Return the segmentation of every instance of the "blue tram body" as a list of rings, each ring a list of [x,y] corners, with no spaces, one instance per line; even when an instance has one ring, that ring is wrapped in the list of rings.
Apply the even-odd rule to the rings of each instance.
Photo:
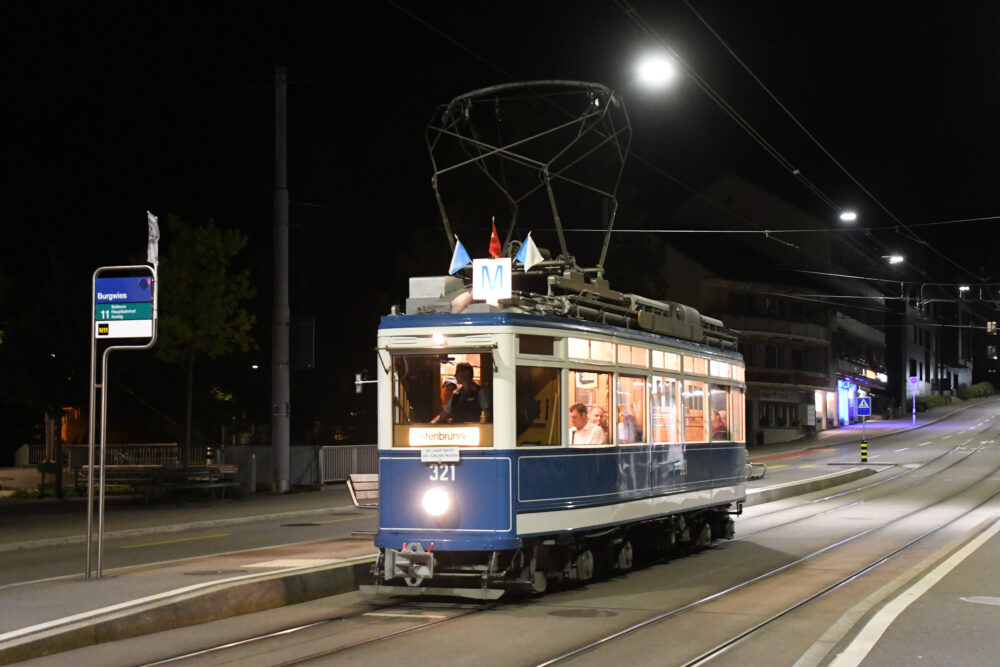
[[[731,514],[745,501],[746,455],[743,416],[744,373],[742,359],[719,323],[681,305],[642,300],[634,315],[615,324],[526,312],[526,307],[471,307],[461,313],[440,312],[466,287],[454,278],[428,278],[412,289],[406,315],[384,316],[379,329],[379,450],[380,499],[375,592],[401,594],[456,594],[489,599],[511,589],[541,592],[552,579],[586,580],[602,569],[629,569],[636,548],[664,551],[679,543],[695,548],[732,534]],[[452,393],[472,392],[483,407],[477,421],[456,421]],[[577,445],[574,435],[601,428],[606,443]],[[689,339],[670,334],[679,319],[690,322]],[[612,425],[599,422],[601,413],[615,416]],[[582,425],[583,405],[594,427]]]

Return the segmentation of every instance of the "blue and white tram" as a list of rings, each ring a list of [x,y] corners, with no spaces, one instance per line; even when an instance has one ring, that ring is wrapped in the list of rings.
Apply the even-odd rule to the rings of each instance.
[[[413,278],[406,313],[383,316],[379,329],[378,430],[380,497],[376,583],[368,592],[395,594],[443,594],[495,599],[506,590],[543,592],[550,580],[588,580],[601,570],[628,570],[639,553],[661,553],[676,545],[694,549],[733,535],[732,513],[739,513],[745,498],[744,365],[732,338],[719,323],[688,307],[603,290],[600,304],[588,297],[584,308],[578,294],[542,298],[517,297],[501,306],[470,303],[461,279]],[[564,304],[553,310],[553,299]]]

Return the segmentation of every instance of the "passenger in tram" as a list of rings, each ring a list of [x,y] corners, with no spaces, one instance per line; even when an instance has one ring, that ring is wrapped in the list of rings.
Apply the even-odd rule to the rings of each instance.
[[[597,445],[604,444],[606,440],[604,432],[600,427],[588,420],[588,410],[586,405],[582,403],[575,403],[570,408],[570,420],[573,426],[569,429],[570,441],[570,445]]]
[[[457,388],[456,382],[449,378],[442,383],[441,392],[441,404],[442,408],[450,401]]]
[[[634,415],[628,412],[621,413],[621,420],[618,425],[618,433],[619,443],[636,443],[641,441],[642,437],[641,431],[635,419]]]
[[[452,395],[449,401],[444,405],[441,413],[431,420],[431,423],[446,422],[481,422],[485,423],[491,421],[489,398],[486,391],[481,388],[474,380],[474,372],[470,363],[462,362],[457,365],[455,375],[459,387]]]
[[[604,408],[598,404],[589,408],[589,418],[590,422],[595,424],[601,428],[605,435],[605,442],[609,438],[607,438],[609,431],[606,412]]]
[[[712,432],[712,440],[725,440],[729,438],[726,420],[721,411],[715,409],[712,414],[711,424]]]

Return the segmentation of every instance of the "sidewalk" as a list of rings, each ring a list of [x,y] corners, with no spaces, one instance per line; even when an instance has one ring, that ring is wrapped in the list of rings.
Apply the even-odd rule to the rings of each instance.
[[[75,648],[200,623],[352,591],[367,580],[375,556],[370,535],[247,551],[123,570],[102,579],[86,580],[81,576],[0,588],[0,665]],[[335,485],[324,490],[280,495],[259,494],[246,499],[182,505],[110,506],[106,510],[106,537],[173,532],[194,526],[206,527],[355,510],[343,485]],[[58,501],[12,501],[0,498],[0,552],[85,541],[86,505],[79,502],[45,506]],[[748,483],[748,506],[840,484],[874,472],[874,467],[854,466],[832,473],[817,469],[807,478],[776,484],[775,475]],[[862,429],[859,423],[795,441],[749,448],[751,460],[761,461],[799,457],[860,442]],[[869,440],[926,426],[981,402],[970,401],[944,406],[918,415],[915,425],[910,418],[870,421],[864,429]]]

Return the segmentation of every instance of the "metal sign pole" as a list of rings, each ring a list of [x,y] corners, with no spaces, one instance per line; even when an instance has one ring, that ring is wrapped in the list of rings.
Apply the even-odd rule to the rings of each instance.
[[[96,404],[96,390],[101,390],[100,416],[98,501],[96,575],[100,579],[103,574],[103,543],[106,488],[107,392],[109,354],[114,350],[129,349],[147,349],[155,345],[158,314],[158,285],[157,270],[155,266],[138,265],[101,267],[94,272],[92,283],[91,316],[91,380],[89,410],[88,489],[86,579],[91,578],[92,566],[94,507],[94,488]],[[125,344],[107,346],[103,349],[99,379],[96,358],[99,335],[108,337],[109,341],[117,338]],[[147,289],[151,290],[147,308],[141,308],[147,300],[127,301],[134,288],[140,295]],[[98,302],[100,280],[110,293],[100,293],[100,298],[108,303]],[[116,310],[115,300],[126,307]],[[151,245],[154,236],[151,222]],[[118,274],[108,279],[107,273]],[[98,321],[98,306],[102,307]],[[155,256],[154,248],[149,252]],[[136,344],[127,344],[131,340]]]

